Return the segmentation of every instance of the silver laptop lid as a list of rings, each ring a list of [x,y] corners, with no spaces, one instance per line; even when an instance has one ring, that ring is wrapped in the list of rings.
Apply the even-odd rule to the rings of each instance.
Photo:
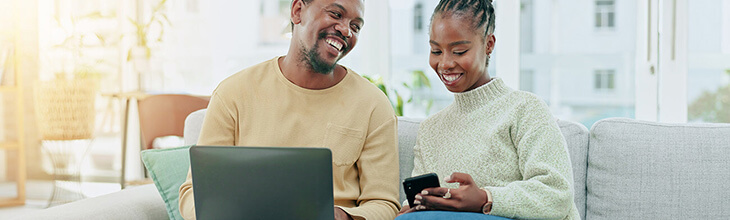
[[[326,148],[280,147],[241,147],[219,146],[192,146],[190,150],[190,157],[196,215],[197,219],[325,219],[330,220],[334,219],[334,204],[333,200],[331,151]]]

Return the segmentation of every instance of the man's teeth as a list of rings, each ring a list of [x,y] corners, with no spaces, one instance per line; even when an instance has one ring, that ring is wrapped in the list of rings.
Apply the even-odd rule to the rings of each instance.
[[[443,77],[446,81],[450,82],[454,81],[460,77],[460,74],[456,74],[458,75],[443,75]]]
[[[336,41],[330,39],[326,39],[326,42],[330,44],[332,46],[339,51],[341,50],[343,45],[340,43]]]

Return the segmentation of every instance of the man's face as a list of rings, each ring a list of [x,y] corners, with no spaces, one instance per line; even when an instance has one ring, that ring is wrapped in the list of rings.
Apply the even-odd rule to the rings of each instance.
[[[300,51],[303,58],[312,68],[316,72],[324,74],[328,74],[332,72],[337,62],[350,52],[355,45],[357,41],[358,34],[364,23],[363,17],[363,6],[361,0],[314,0],[309,3],[305,3],[302,1],[295,1],[295,4],[302,4],[298,27],[295,31],[295,35],[301,48]]]

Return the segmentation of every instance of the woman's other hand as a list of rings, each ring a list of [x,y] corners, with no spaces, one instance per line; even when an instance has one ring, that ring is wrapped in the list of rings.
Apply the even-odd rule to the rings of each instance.
[[[400,215],[412,212],[414,212],[417,210],[414,208],[412,208],[408,205],[404,205],[400,211],[397,215],[397,216],[401,216]]]
[[[461,185],[456,189],[442,188],[444,187],[429,188],[416,195],[414,203],[419,204],[414,208],[417,210],[435,210],[456,211],[477,212],[481,212],[483,206],[487,201],[487,193],[476,185],[472,178],[469,174],[455,172],[444,180],[449,183],[457,182]]]
[[[340,208],[338,207],[334,207],[335,219],[336,220],[351,220],[353,219],[350,215]]]

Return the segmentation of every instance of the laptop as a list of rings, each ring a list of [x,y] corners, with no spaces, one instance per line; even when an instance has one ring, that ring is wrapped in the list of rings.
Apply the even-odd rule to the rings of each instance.
[[[221,146],[192,146],[190,150],[190,158],[196,215],[197,219],[325,219],[330,220],[334,219],[333,183],[332,174],[332,160],[331,151],[326,148],[284,147],[243,147]]]

